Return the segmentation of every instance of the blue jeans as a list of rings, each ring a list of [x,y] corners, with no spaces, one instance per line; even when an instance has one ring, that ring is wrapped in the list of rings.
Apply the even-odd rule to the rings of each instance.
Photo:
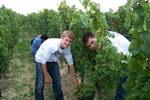
[[[63,94],[61,86],[61,81],[60,77],[59,66],[57,62],[48,62],[47,64],[46,62],[47,70],[52,79],[53,85],[53,89],[55,96],[55,100],[64,100]],[[44,82],[44,72],[43,74],[41,63],[36,63],[37,73],[36,71],[36,76],[35,91],[35,100],[44,100],[43,92],[45,80]]]
[[[116,92],[115,100],[124,100],[125,93],[126,93],[124,88],[122,87],[123,83],[125,83],[127,80],[127,76],[125,76],[120,79],[120,83],[118,85]]]

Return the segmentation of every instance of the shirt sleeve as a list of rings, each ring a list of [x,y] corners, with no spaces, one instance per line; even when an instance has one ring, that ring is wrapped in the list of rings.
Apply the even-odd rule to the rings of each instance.
[[[38,37],[36,37],[33,42],[32,47],[32,54],[34,57],[36,53],[42,43],[42,40]]]
[[[66,53],[65,52],[64,56],[66,60],[69,65],[73,64],[73,60],[72,55],[70,49],[71,48],[67,48]]]

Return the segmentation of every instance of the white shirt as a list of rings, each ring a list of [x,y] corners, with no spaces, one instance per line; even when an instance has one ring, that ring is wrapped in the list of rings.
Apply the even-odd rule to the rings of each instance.
[[[109,33],[115,35],[115,37],[114,38],[110,37],[107,38],[111,41],[112,45],[116,47],[117,48],[117,52],[120,53],[122,53],[126,55],[130,55],[129,51],[128,50],[130,43],[131,42],[122,35],[116,32],[110,31],[108,31]]]
[[[42,43],[42,44],[38,50],[35,56],[35,61],[43,64],[46,64],[46,62],[57,62],[59,58],[59,57],[64,56],[66,60],[69,65],[72,64],[73,64],[73,62],[72,55],[70,50],[70,46],[66,48],[62,49],[60,47],[61,39],[55,38],[50,38],[52,39],[48,39]]]

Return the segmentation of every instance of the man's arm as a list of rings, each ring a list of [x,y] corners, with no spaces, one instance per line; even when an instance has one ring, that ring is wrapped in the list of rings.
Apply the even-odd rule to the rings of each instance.
[[[69,64],[70,68],[70,73],[73,79],[73,85],[76,87],[79,85],[75,71],[74,66],[72,63],[70,66]]]
[[[46,83],[51,83],[51,80],[48,74],[46,64],[42,64],[42,69],[44,74],[45,82]]]

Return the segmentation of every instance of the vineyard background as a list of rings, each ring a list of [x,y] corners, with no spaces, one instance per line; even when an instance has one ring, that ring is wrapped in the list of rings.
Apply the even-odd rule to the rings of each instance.
[[[25,16],[17,13],[13,11],[2,6],[0,9],[0,85],[0,98],[3,100],[34,100],[34,89],[35,67],[30,51],[31,48],[30,41],[32,38],[40,34],[47,33],[51,37],[60,37],[61,33],[65,30],[73,30],[75,37],[75,39],[71,47],[75,65],[78,76],[83,81],[92,83],[97,89],[96,100],[113,100],[119,77],[126,75],[128,76],[128,81],[124,85],[126,92],[125,100],[150,100],[150,33],[150,4],[149,0],[130,0],[123,6],[119,7],[118,11],[114,12],[111,9],[109,12],[103,13],[100,10],[100,5],[90,1],[91,0],[80,0],[85,9],[85,11],[80,10],[74,6],[68,6],[65,1],[61,2],[59,6],[57,11],[46,9],[37,13],[32,13]],[[103,49],[102,51],[92,51],[85,47],[82,42],[82,36],[84,32],[88,31],[92,31],[93,33],[100,32],[100,34],[96,34],[96,36],[99,40],[106,36],[105,30],[109,30],[118,32],[122,34],[130,40],[131,44],[129,50],[132,55],[129,57],[117,54],[112,50]],[[63,84],[64,88],[65,100],[72,100],[76,98],[73,93],[74,89],[71,85],[71,80],[68,76],[67,67],[64,63],[62,58],[61,64],[65,65],[61,67],[62,74],[62,79],[66,79]],[[46,96],[46,100],[49,98],[54,98],[54,96],[50,87],[51,86],[46,86],[45,92]],[[123,59],[125,63],[121,64],[119,59]],[[105,48],[110,48],[108,44]],[[126,69],[126,71],[122,71],[122,69]],[[70,96],[71,94],[73,98],[69,98]]]

